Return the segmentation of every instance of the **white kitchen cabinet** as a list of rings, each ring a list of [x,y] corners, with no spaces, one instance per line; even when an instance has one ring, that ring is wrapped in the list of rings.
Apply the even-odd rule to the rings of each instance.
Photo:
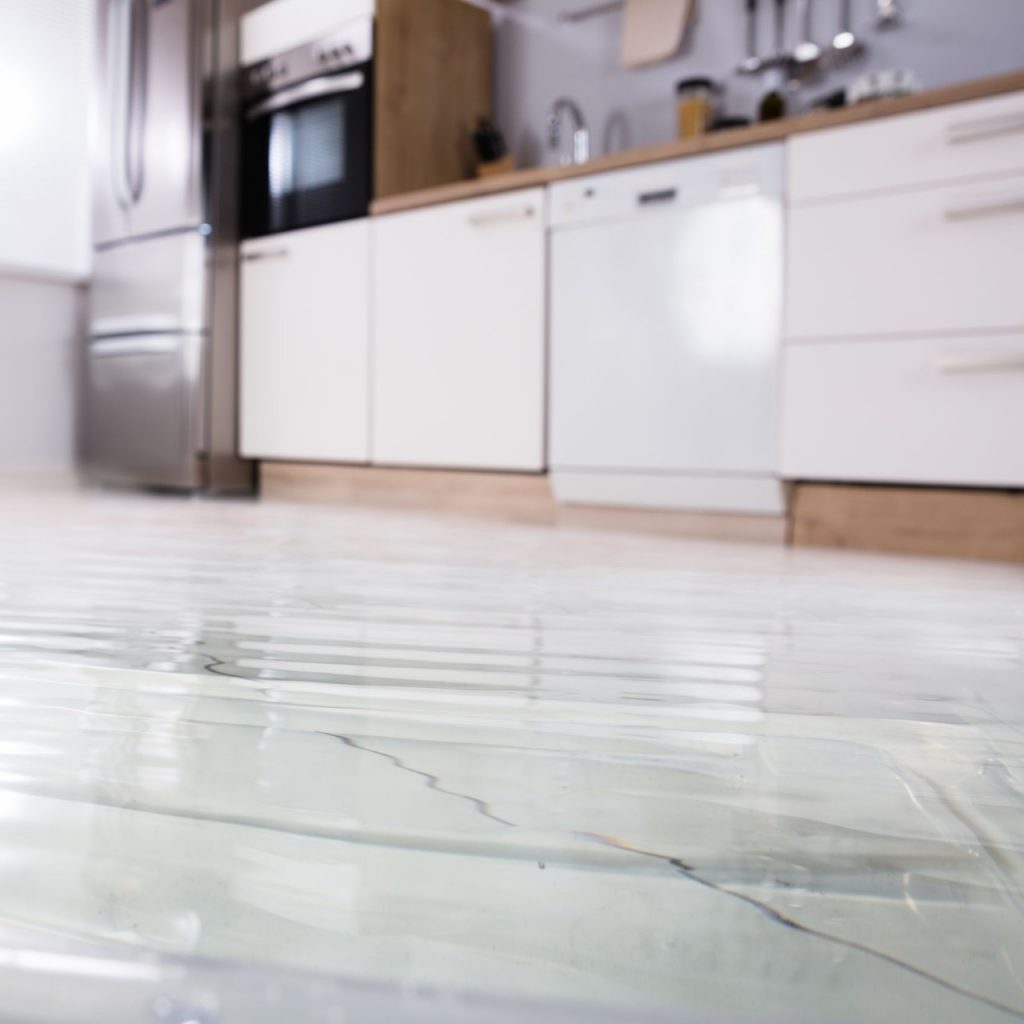
[[[578,503],[776,514],[784,509],[777,471],[777,393],[781,340],[783,274],[782,147],[771,145],[574,180],[552,188],[551,367],[551,462],[554,487],[561,500]]]
[[[369,381],[370,229],[368,219],[286,233],[245,242],[242,247],[240,322],[241,342],[241,454],[249,458],[334,462],[366,462],[369,456]]]
[[[840,481],[1000,487],[1024,487],[1024,331],[1016,334],[794,344],[787,347],[783,472],[794,477]]]
[[[374,323],[372,459],[375,463],[477,469],[537,471],[544,467],[545,341],[545,195],[540,188],[378,217],[374,222]]]
[[[781,469],[786,477],[800,480],[989,487],[1024,487],[1024,293],[1020,286],[1020,255],[1024,248],[1024,94],[1015,94],[802,136],[790,143],[788,174],[790,196]]]
[[[788,337],[803,339],[934,332],[957,332],[1024,327],[1024,289],[1021,285],[1021,255],[1024,251],[1024,177],[1023,173],[1002,178],[802,206],[789,211]]]
[[[796,204],[852,195],[919,188],[966,179],[1024,171],[1024,92],[1013,93],[794,136],[790,142],[789,199]]]

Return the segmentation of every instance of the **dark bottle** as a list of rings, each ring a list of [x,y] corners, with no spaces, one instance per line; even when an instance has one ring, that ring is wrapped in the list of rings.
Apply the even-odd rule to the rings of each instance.
[[[784,68],[785,16],[785,0],[775,0],[775,55],[776,69],[773,75],[773,86],[763,98],[759,108],[759,121],[777,120],[785,117],[787,110],[786,98],[783,90],[785,82],[785,73],[777,69]]]
[[[785,117],[787,110],[786,98],[781,89],[776,87],[766,94],[762,100],[759,109],[759,120],[763,122],[781,119]]]

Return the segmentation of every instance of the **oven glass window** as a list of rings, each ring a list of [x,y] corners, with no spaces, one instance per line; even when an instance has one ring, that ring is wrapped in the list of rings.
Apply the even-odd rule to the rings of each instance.
[[[366,109],[367,99],[362,90],[322,97],[251,118],[246,123],[243,162],[243,235],[253,237],[366,215],[370,198],[370,118]]]
[[[341,100],[333,100],[305,107],[281,112],[271,118],[268,148],[268,172],[269,194],[275,221],[287,216],[289,204],[297,203],[299,216],[303,219],[315,218],[322,212],[317,209],[321,203],[330,202],[330,191],[345,181],[345,108]]]

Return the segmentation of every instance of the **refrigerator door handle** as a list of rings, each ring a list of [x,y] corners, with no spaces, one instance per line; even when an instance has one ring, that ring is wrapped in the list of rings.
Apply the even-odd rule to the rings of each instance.
[[[110,72],[110,168],[114,197],[123,209],[129,208],[133,203],[128,176],[128,139],[132,100],[131,60],[134,0],[111,0],[108,10],[108,29]]]
[[[144,155],[147,101],[149,28],[147,0],[129,0],[131,18],[129,70],[130,92],[128,134],[126,145],[126,180],[132,205],[137,204],[141,197],[144,185]]]

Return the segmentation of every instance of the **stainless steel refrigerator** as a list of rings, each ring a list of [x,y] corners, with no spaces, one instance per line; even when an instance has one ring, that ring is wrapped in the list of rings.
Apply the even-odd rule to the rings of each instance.
[[[99,0],[97,34],[97,125],[94,170],[94,260],[88,340],[83,365],[81,464],[86,475],[96,481],[188,490],[237,491],[251,488],[251,467],[237,456],[237,367],[235,217],[234,33],[220,30],[226,14],[215,0]]]

